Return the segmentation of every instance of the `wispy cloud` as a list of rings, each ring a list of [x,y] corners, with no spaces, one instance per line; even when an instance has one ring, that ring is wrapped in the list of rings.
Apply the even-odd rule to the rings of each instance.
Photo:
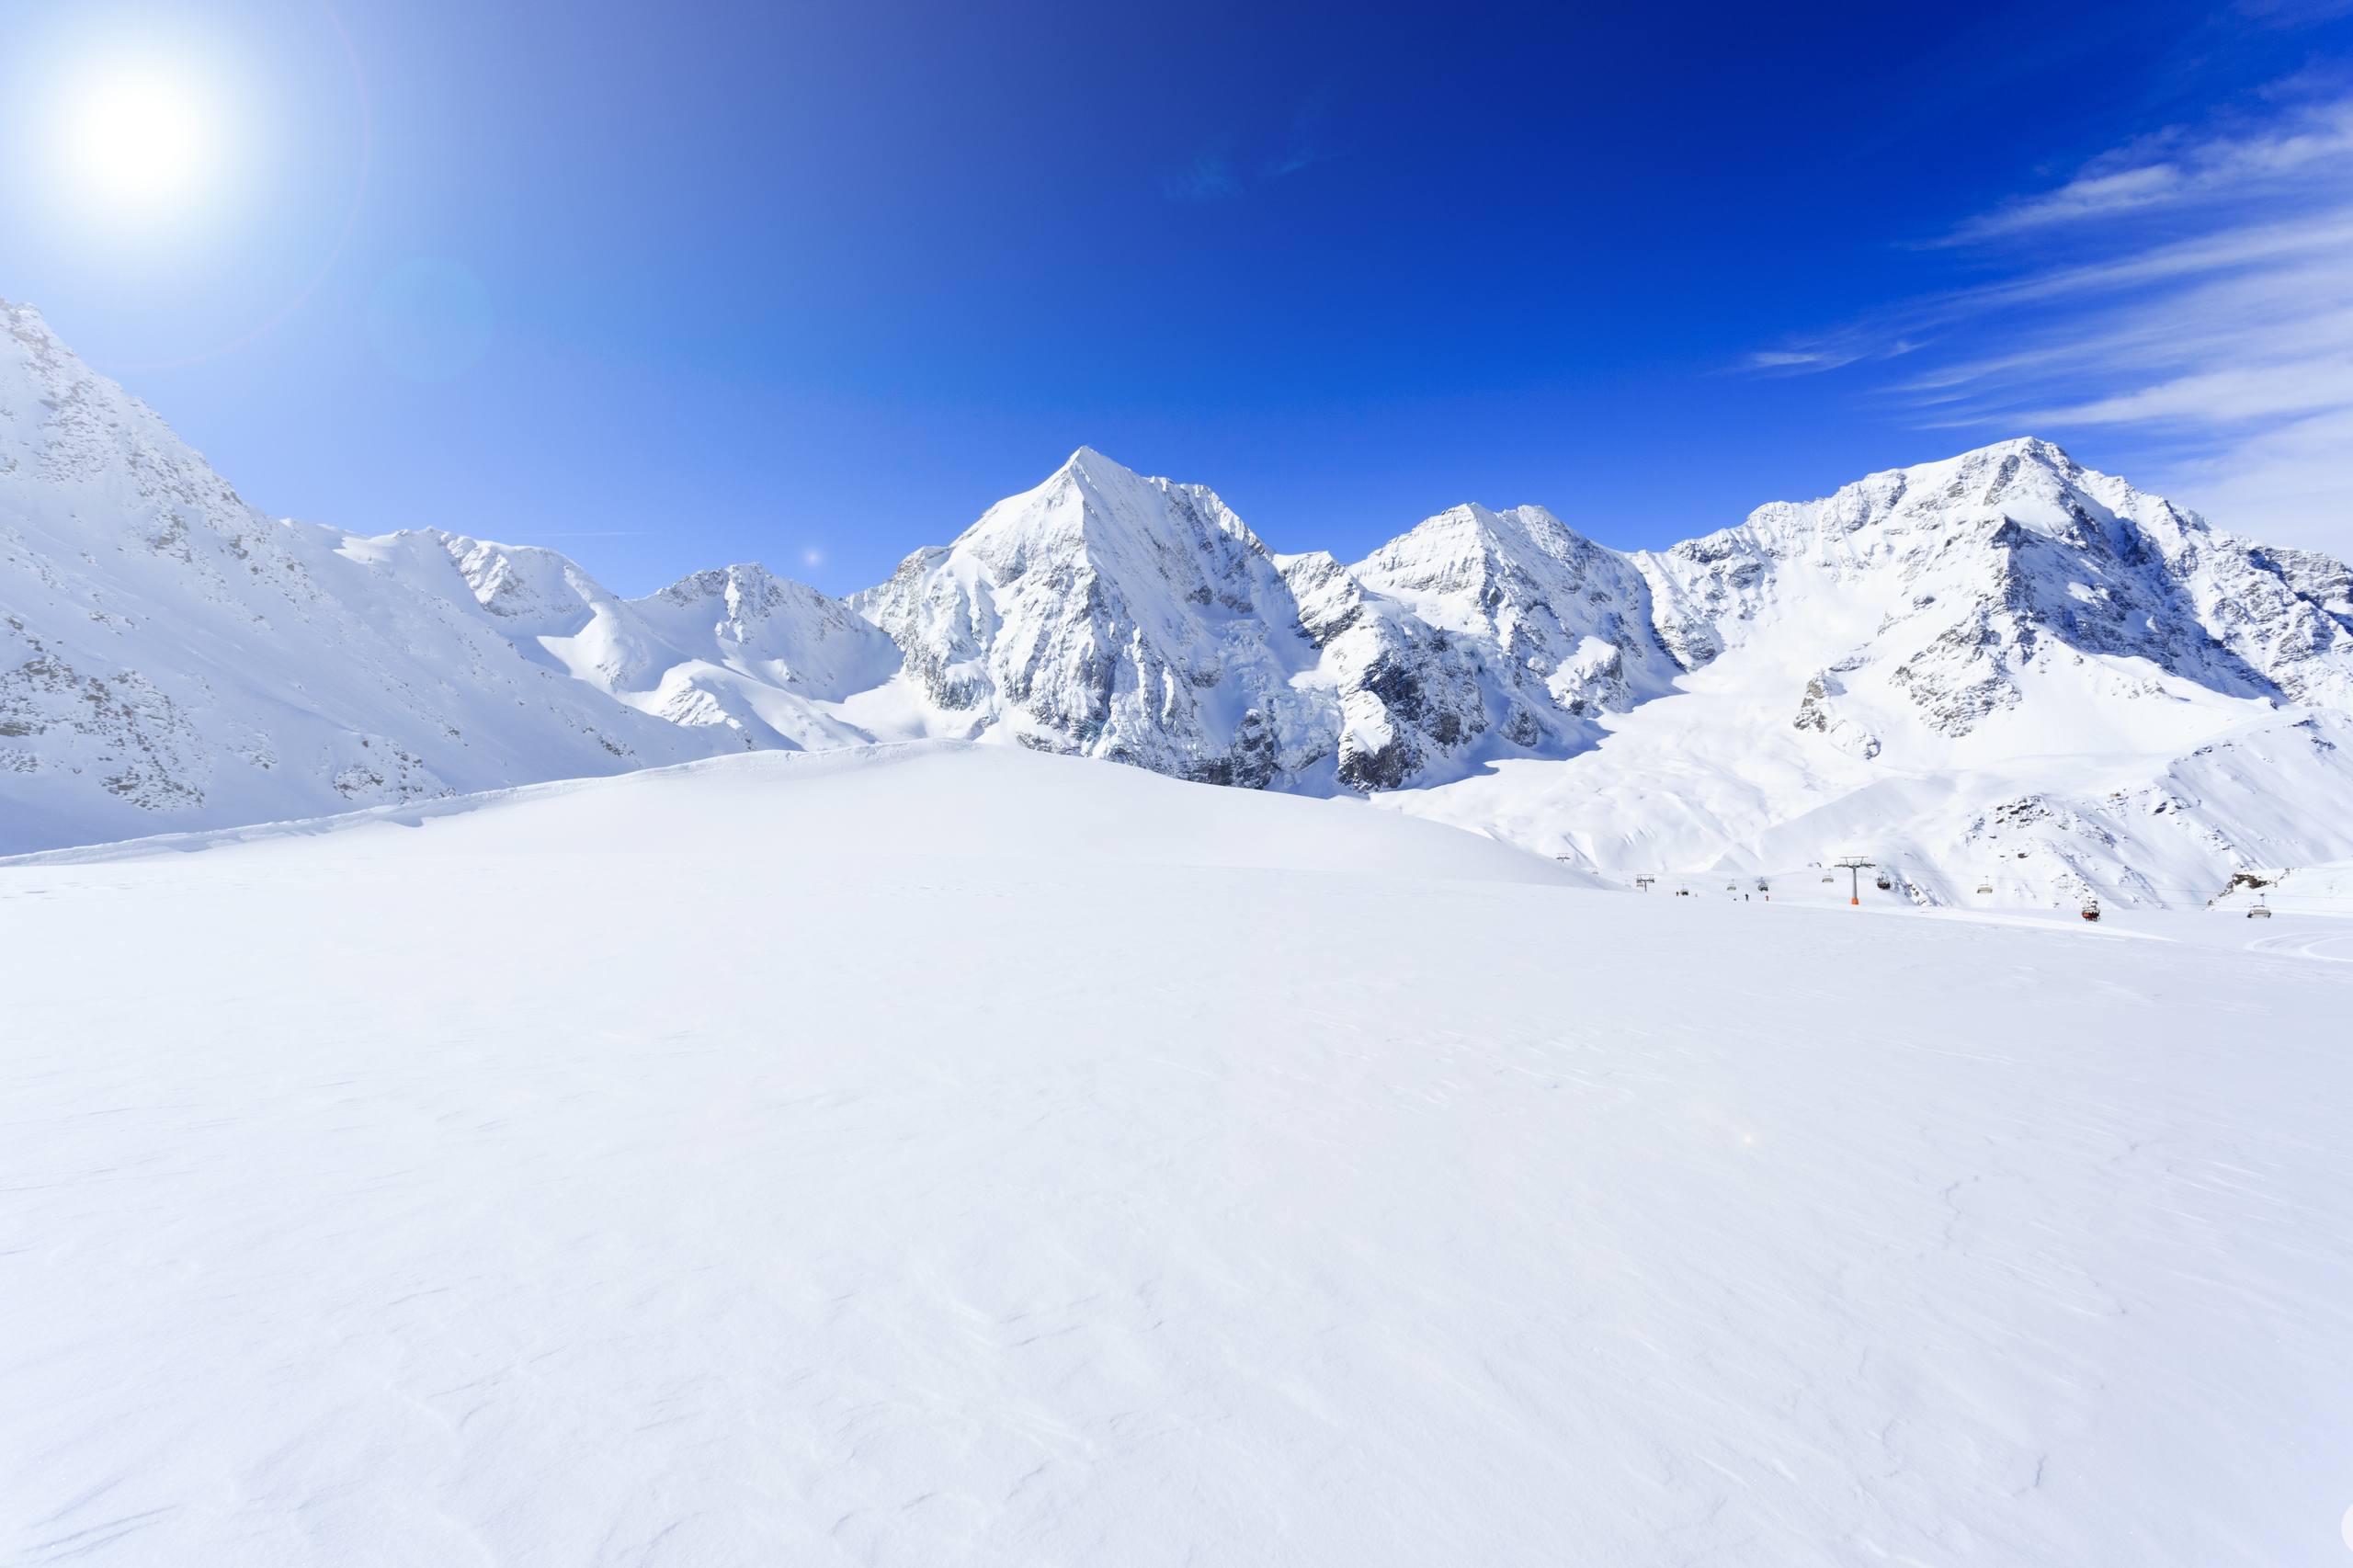
[[[1161,189],[1171,201],[1211,202],[1238,199],[1253,187],[1279,181],[1336,157],[1325,131],[1331,103],[1329,89],[1320,89],[1304,100],[1294,113],[1279,150],[1269,153],[1240,153],[1233,137],[1221,138],[1199,150],[1185,165],[1162,175]]]
[[[1169,172],[1162,177],[1163,193],[1172,200],[1192,202],[1218,201],[1241,196],[1245,186],[1235,173],[1229,158],[1223,153],[1204,149],[1182,168]]]
[[[2188,135],[2177,131],[2146,138],[2098,158],[2064,184],[2051,191],[2027,196],[1965,222],[1941,243],[1963,244],[2138,212],[2143,210],[2225,197],[2243,201],[2256,197],[2265,184],[2295,181],[2310,172],[2341,165],[2353,152],[2353,100],[2300,106],[2279,120],[2234,134]]]
[[[1872,375],[1871,393],[1885,412],[1918,428],[2097,436],[2102,451],[2143,483],[2170,490],[2236,530],[2346,551],[2353,548],[2353,91],[2280,93],[2256,114],[2140,139],[2094,159],[2059,183],[1962,222],[1938,242],[1995,275],[1986,282],[1900,301],[1852,323],[1750,355],[1746,368],[1764,376],[1870,368],[1905,353],[1904,369]]]
[[[1825,347],[1796,350],[1766,350],[1754,352],[1747,358],[1751,368],[1761,370],[1801,373],[1837,369],[1856,362],[1862,355],[1859,352],[1847,352]]]
[[[1328,86],[1313,93],[1292,115],[1289,141],[1283,151],[1261,165],[1261,178],[1267,180],[1280,179],[1332,159],[1325,129],[1331,108],[1332,96]]]
[[[1765,375],[1808,375],[1839,369],[1870,359],[1891,359],[1914,351],[1919,346],[1906,338],[1867,330],[1858,330],[1834,337],[1816,339],[1804,347],[1755,351],[1745,358],[1745,369]]]

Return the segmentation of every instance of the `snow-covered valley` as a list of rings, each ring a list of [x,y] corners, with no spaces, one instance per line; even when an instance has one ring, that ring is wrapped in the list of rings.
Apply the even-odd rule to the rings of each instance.
[[[2241,872],[2353,859],[2353,576],[2341,562],[2250,543],[2032,439],[1870,476],[1816,502],[1764,506],[1743,523],[1656,552],[1605,549],[1539,507],[1457,506],[1355,562],[1275,553],[1210,489],[1142,477],[1091,449],[847,601],[739,563],[623,599],[558,552],[421,529],[369,540],[257,513],[147,408],[81,363],[28,308],[6,306],[0,345],[0,853],[277,820],[735,754],[952,737],[1113,760],[1193,780],[1310,795],[1353,795],[1492,835],[1611,880],[1707,872],[1802,881],[1849,853],[1878,860],[1915,903],[1952,907],[2200,907]]]
[[[2312,1563],[2337,1562],[2353,1444],[2340,1392],[2353,1327],[2353,1158],[2343,920],[2120,911],[2101,923],[1597,891],[1541,857],[1352,801],[1201,787],[1017,748],[929,744],[733,758],[305,824],[0,863],[0,1562],[109,1564],[1327,1563]]]

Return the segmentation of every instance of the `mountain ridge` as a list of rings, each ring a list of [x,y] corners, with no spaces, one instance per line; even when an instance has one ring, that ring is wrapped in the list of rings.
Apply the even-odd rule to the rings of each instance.
[[[1904,775],[1941,778],[1984,818],[1973,787],[2031,755],[2130,756],[2150,788],[2248,725],[2334,744],[2353,709],[2353,573],[2328,556],[2250,544],[2031,437],[1864,477],[1816,501],[1764,505],[1739,523],[1655,551],[1610,550],[1538,506],[1448,508],[1348,564],[1324,551],[1279,556],[1209,487],[1144,477],[1083,445],[1040,485],[998,503],[948,543],[913,551],[886,582],[841,600],[748,562],[706,570],[631,600],[558,551],[425,528],[365,539],[257,513],[144,404],[79,362],[28,307],[0,307],[0,852],[365,806],[759,749],[814,749],[927,737],[994,740],[1116,760],[1203,782],[1379,798],[1622,877],[1646,854],[1762,865],[1765,846]],[[2077,823],[2022,897],[2132,888],[2120,838],[2098,852],[2068,764],[2044,821]],[[2250,826],[2244,801],[2209,821],[2199,879],[2285,846],[2329,859],[2336,836]],[[1986,829],[1960,850],[1904,830],[1925,902],[1949,901]],[[2312,782],[2341,818],[2353,792],[2325,765]]]

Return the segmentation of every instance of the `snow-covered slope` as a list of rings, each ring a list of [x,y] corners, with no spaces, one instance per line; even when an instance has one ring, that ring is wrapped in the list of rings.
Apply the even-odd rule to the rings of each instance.
[[[824,706],[888,677],[899,662],[892,642],[844,603],[748,563],[699,573],[641,600],[619,600],[563,555],[544,549],[498,545],[427,530],[423,537],[455,559],[475,601],[528,659],[548,663],[626,706],[688,729],[710,728],[719,747],[825,749],[872,738],[827,714]]]
[[[2353,970],[2313,944],[2347,922],[2120,911],[2097,929],[1579,892],[1540,859],[1352,802],[1185,786],[1136,770],[972,746],[743,756],[479,800],[390,808],[357,825],[81,864],[0,865],[0,1562],[80,1564],[881,1564],[1620,1565],[2335,1563],[2347,1491],[2343,1370],[2353,1331],[2353,1061],[2339,1041]]]
[[[1869,479],[1656,553],[1603,548],[1540,507],[1457,506],[1347,566],[1324,552],[1278,557],[1209,489],[1142,477],[1090,449],[847,604],[747,564],[699,574],[644,599],[621,599],[559,553],[421,530],[370,540],[260,517],[135,400],[80,365],[27,310],[8,308],[0,349],[0,851],[277,818],[754,749],[818,749],[924,737],[967,738],[1122,761],[1188,779],[1307,793],[1361,792],[1616,876],[1710,870],[1818,875],[1818,862],[1858,851],[1892,865],[1899,895],[1924,903],[2204,902],[2238,869],[2353,857],[2353,573],[2324,556],[2251,546],[2040,441],[2018,440]]]
[[[1900,893],[1927,902],[2043,903],[2093,892],[2124,901],[2200,904],[2243,867],[2336,859],[2353,851],[2353,608],[2342,565],[2249,546],[2039,441],[2024,440],[1864,480],[1821,502],[1761,507],[1744,526],[1633,560],[1648,584],[1659,639],[1687,668],[1671,693],[1608,719],[1596,749],[1543,767],[1505,761],[1481,777],[1398,798],[1408,809],[1490,829],[1615,875],[1706,869],[1820,875],[1820,862],[1859,851],[1894,868]]]
[[[865,738],[810,706],[886,676],[897,658],[887,639],[835,601],[746,567],[700,575],[635,605],[619,601],[563,556],[417,531],[371,540],[262,516],[142,404],[81,364],[28,308],[0,309],[0,851],[272,818],[659,764],[756,744],[829,744]]]

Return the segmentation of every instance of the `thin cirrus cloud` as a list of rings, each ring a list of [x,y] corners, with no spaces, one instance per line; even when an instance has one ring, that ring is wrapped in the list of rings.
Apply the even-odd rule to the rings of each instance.
[[[1861,354],[1824,347],[1812,349],[1759,351],[1750,356],[1750,364],[1758,369],[1799,371],[1837,369],[1855,362]]]
[[[1277,153],[1245,157],[1237,153],[1233,139],[1223,138],[1199,150],[1187,164],[1162,176],[1161,188],[1169,199],[1181,202],[1207,202],[1238,199],[1253,187],[1279,181],[1336,157],[1323,131],[1331,107],[1329,91],[1320,91],[1308,98],[1292,116],[1287,137]]]
[[[1885,414],[1916,428],[2094,439],[2109,464],[2210,513],[2225,528],[2276,540],[2353,552],[2353,92],[2273,101],[2261,118],[2134,141],[2092,161],[2063,182],[1963,222],[1933,244],[1997,270],[1993,280],[1901,302],[1841,327],[1752,354],[1745,364],[1756,375],[1807,375],[1907,359],[1875,375],[1871,392]]]
[[[2341,165],[2353,153],[2353,99],[2302,106],[2286,121],[2239,133],[2185,140],[2179,131],[2144,139],[2106,154],[2057,189],[2018,200],[1966,222],[1938,244],[1964,244],[2220,196],[2247,199],[2270,181],[2292,184],[2305,174]]]
[[[1216,201],[1239,197],[1245,187],[1226,152],[1206,148],[1197,153],[1185,166],[1164,175],[1161,182],[1164,194],[1171,200],[1188,202]]]

